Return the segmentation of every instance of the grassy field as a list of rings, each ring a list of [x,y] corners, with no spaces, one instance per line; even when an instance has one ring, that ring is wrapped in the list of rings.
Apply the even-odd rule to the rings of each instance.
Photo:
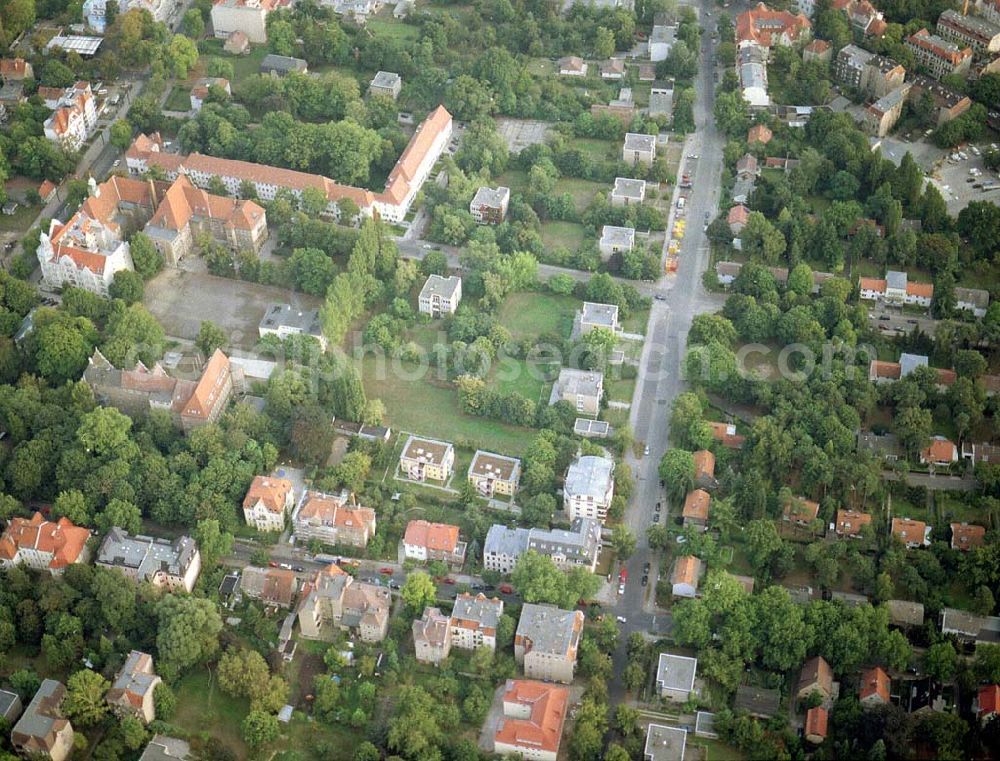
[[[188,111],[191,109],[190,90],[182,87],[174,87],[171,91],[164,105],[164,110],[175,111]]]
[[[550,221],[542,224],[541,229],[541,237],[546,248],[565,248],[571,251],[576,251],[583,245],[588,236],[587,229],[581,224],[573,222],[555,221]]]
[[[609,398],[616,401],[631,402],[633,397],[637,380],[633,379],[625,379],[613,380],[606,384],[606,390]]]
[[[609,186],[591,181],[572,178],[562,178],[557,181],[553,192],[557,195],[569,193],[573,198],[577,211],[582,213],[597,194],[607,194],[610,190]]]
[[[386,373],[378,372],[375,359],[369,356],[361,362],[362,379],[368,398],[380,398],[386,406],[388,424],[399,430],[406,430],[456,443],[469,442],[496,451],[514,454],[521,454],[533,438],[532,430],[464,414],[461,410],[457,392],[450,384],[436,380],[404,378],[393,372],[390,365]]]
[[[545,367],[521,360],[509,360],[504,361],[503,366],[494,369],[489,378],[489,385],[504,394],[515,392],[530,400],[542,402],[547,402],[547,394],[543,397],[543,391],[550,387],[550,383],[543,378],[546,376]]]
[[[401,40],[411,40],[416,39],[419,35],[419,28],[415,26],[389,19],[373,18],[367,22],[365,29],[382,36],[390,37]]]
[[[591,138],[575,138],[572,143],[573,147],[580,149],[590,157],[597,161],[616,160],[620,155],[620,146],[608,140],[603,140]]]
[[[238,56],[233,56],[223,52],[223,40],[204,40],[199,43],[199,49],[202,55],[192,76],[196,77],[205,76],[204,72],[210,58],[214,57],[229,61],[233,65],[234,75],[231,83],[234,87],[243,80],[251,76],[259,73],[260,65],[268,52],[266,46],[252,46],[248,55]]]
[[[625,318],[620,321],[621,328],[624,332],[640,334],[645,334],[649,318],[649,309],[647,308],[632,312]]]
[[[533,292],[519,292],[508,297],[501,308],[499,317],[501,322],[517,340],[534,337],[547,333],[557,333],[564,337],[569,337],[575,313],[582,304],[573,297]]]
[[[13,215],[0,214],[0,232],[16,232],[21,234],[26,233],[35,217],[40,212],[40,207],[29,206],[24,204],[20,204]]]
[[[189,673],[174,687],[177,698],[177,710],[171,722],[195,734],[203,733],[217,738],[240,758],[246,758],[247,750],[242,738],[240,726],[249,709],[248,701],[233,698],[221,692],[214,680],[214,675],[206,669]]]

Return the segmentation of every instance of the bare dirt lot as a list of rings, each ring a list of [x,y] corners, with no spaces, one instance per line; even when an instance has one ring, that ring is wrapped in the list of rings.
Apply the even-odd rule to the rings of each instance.
[[[319,298],[276,287],[256,284],[177,269],[166,269],[146,284],[144,304],[163,326],[168,336],[189,341],[196,339],[202,321],[212,321],[226,332],[231,346],[250,349],[258,339],[258,326],[269,303],[290,303],[298,309],[314,309],[319,307],[321,302]]]
[[[552,124],[548,122],[533,120],[519,120],[500,117],[497,121],[497,130],[507,143],[509,149],[512,154],[517,154],[530,145],[544,143],[548,130]]]

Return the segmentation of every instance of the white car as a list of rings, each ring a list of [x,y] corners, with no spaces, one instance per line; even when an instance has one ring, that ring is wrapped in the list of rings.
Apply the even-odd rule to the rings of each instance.
[[[623,624],[627,623],[627,619],[625,617],[621,616],[616,616],[616,621],[619,623]]]
[[[625,585],[624,583],[620,583],[619,585],[618,592],[619,595],[624,594],[625,589]]]

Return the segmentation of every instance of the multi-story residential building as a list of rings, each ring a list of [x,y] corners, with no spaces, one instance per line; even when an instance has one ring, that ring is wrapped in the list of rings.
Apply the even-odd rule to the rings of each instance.
[[[580,518],[595,519],[602,522],[606,519],[614,494],[614,476],[615,464],[613,460],[605,457],[588,455],[576,458],[570,465],[566,475],[563,492],[565,513],[571,521]]]
[[[657,62],[665,60],[669,55],[672,48],[675,43],[677,32],[679,28],[677,24],[654,24],[649,40],[649,53],[651,62]]]
[[[560,369],[560,374],[552,389],[549,401],[550,406],[562,400],[569,402],[579,414],[595,417],[599,414],[604,391],[603,386],[604,378],[602,373],[598,371],[588,371],[565,367]]]
[[[878,99],[903,86],[906,74],[905,68],[891,59],[871,53],[852,44],[846,46],[840,50],[834,62],[834,77],[838,82],[871,98]]]
[[[867,278],[859,278],[860,299],[884,302],[929,307],[932,301],[934,289],[931,283],[919,283],[910,281],[906,272],[889,270],[886,274],[885,279]]]
[[[123,239],[122,226],[145,206],[149,195],[155,188],[145,188],[145,183],[125,182],[115,176],[99,186],[91,179],[91,194],[65,225],[54,219],[50,221],[48,230],[41,233],[37,253],[43,281],[53,289],[71,285],[105,296],[117,272],[134,269],[128,243]]]
[[[938,127],[962,115],[971,107],[972,103],[970,98],[930,78],[920,75],[916,75],[911,79],[910,100],[916,102],[928,95],[937,111],[934,123]]]
[[[988,291],[981,289],[957,287],[953,290],[956,301],[956,308],[962,310],[972,312],[975,317],[980,318],[985,316],[990,300],[990,295]]]
[[[530,550],[551,558],[557,567],[565,570],[580,566],[594,572],[601,546],[601,523],[595,519],[577,518],[572,522],[570,530],[560,529],[543,530],[518,528],[512,529],[496,523],[489,529],[483,547],[483,568],[505,574],[511,574],[520,556]]]
[[[237,199],[211,194],[197,187],[186,177],[180,176],[170,185],[145,228],[145,232],[168,264],[175,265],[183,258],[194,252],[198,237],[205,234],[234,251],[259,252],[268,234],[265,210],[254,201]]]
[[[667,653],[659,653],[656,675],[656,692],[660,697],[673,701],[683,703],[689,700],[694,689],[697,666],[697,659],[695,658]]]
[[[154,408],[170,412],[174,422],[186,433],[217,420],[227,407],[234,390],[233,373],[228,357],[217,349],[206,364],[198,381],[184,380],[169,376],[159,362],[148,368],[139,361],[133,370],[121,370],[113,366],[96,348],[82,377],[101,404],[112,406],[133,417],[142,417]]]
[[[299,581],[294,571],[287,569],[251,566],[245,566],[239,578],[239,591],[242,596],[260,601],[265,607],[290,608],[299,589]]]
[[[457,276],[450,276],[446,277],[432,273],[427,279],[419,294],[418,301],[419,312],[429,315],[433,318],[438,318],[455,313],[462,298],[462,279]]]
[[[973,54],[971,47],[961,47],[929,32],[924,27],[905,39],[904,46],[913,54],[916,61],[936,80],[948,75],[966,73],[971,69]]]
[[[640,164],[647,166],[652,164],[656,156],[656,136],[650,134],[626,133],[622,150],[622,161],[633,166]]]
[[[901,117],[910,89],[910,85],[904,85],[881,97],[866,108],[864,119],[864,127],[868,133],[880,138],[885,137],[892,129]]]
[[[443,614],[439,608],[433,607],[426,607],[421,618],[414,620],[411,628],[417,662],[439,665],[449,655],[451,647],[451,629],[449,616]]]
[[[831,7],[845,13],[853,31],[866,37],[880,37],[885,33],[887,26],[882,12],[877,10],[868,0],[833,0]]]
[[[97,126],[97,114],[94,95],[88,82],[80,81],[65,91],[53,113],[44,123],[43,127],[46,138],[59,144],[67,150],[76,151],[91,137]]]
[[[599,249],[604,260],[609,259],[613,254],[627,252],[633,249],[635,241],[635,229],[628,227],[620,227],[608,225],[604,225],[599,243]]]
[[[402,81],[400,75],[394,72],[389,72],[380,70],[374,76],[370,83],[368,93],[370,95],[376,95],[390,98],[396,101],[401,91]]]
[[[526,677],[546,681],[553,681],[568,684],[572,683],[576,664],[578,646],[584,623],[584,614],[580,611],[565,611],[554,606],[524,603],[515,634],[514,645],[515,661],[522,666]]]
[[[645,198],[646,184],[644,180],[617,177],[610,197],[611,205],[617,207],[622,207],[639,204],[643,203]]]
[[[246,35],[249,42],[258,44],[267,42],[266,20],[269,13],[290,4],[288,0],[215,0],[211,12],[212,27],[216,38],[225,39],[235,32],[239,31]]]
[[[154,694],[156,688],[163,680],[155,674],[152,656],[134,649],[129,655],[104,698],[119,717],[135,717],[147,725],[156,718]]]
[[[589,302],[584,302],[581,309],[576,313],[574,323],[574,335],[580,336],[585,335],[597,328],[602,328],[616,333],[620,330],[618,320],[619,310],[617,305]]]
[[[454,525],[429,522],[425,520],[412,520],[407,524],[403,540],[404,554],[406,558],[422,562],[438,560],[455,567],[461,567],[464,563],[467,544],[459,540],[459,527]]]
[[[54,522],[47,520],[37,511],[31,519],[12,517],[0,538],[0,569],[22,564],[34,570],[47,571],[53,575],[60,575],[67,566],[76,563],[86,563],[89,557],[87,545],[92,533],[88,530],[77,526],[64,517]]]
[[[474,596],[468,593],[461,593],[456,596],[450,620],[450,634],[452,646],[461,649],[473,650],[482,647],[495,651],[498,624],[504,608],[504,602],[498,598],[488,598],[481,593]]]
[[[648,112],[651,117],[662,116],[672,119],[673,111],[673,100],[674,90],[671,82],[668,86],[655,86],[651,87],[649,98]]]
[[[848,44],[839,51],[834,61],[833,72],[835,80],[841,84],[856,90],[863,91],[866,77],[866,71],[870,62],[876,55],[853,44]]]
[[[480,450],[476,451],[468,472],[468,481],[475,486],[478,493],[490,499],[495,495],[513,496],[518,489],[521,470],[521,463],[519,459]]]
[[[681,761],[685,758],[686,740],[688,732],[685,728],[650,723],[647,728],[647,737],[643,752],[643,761]],[[813,0],[799,0],[799,9],[803,11],[806,4]],[[703,714],[699,712],[699,717]]]
[[[169,591],[192,591],[201,569],[201,557],[195,540],[185,535],[174,540],[153,538],[141,535],[131,536],[121,528],[113,527],[107,534],[98,552],[96,565],[118,571],[134,581],[150,583],[159,588]]]
[[[510,192],[509,188],[502,186],[491,188],[487,186],[480,186],[470,203],[469,210],[477,224],[499,224],[504,221],[507,213],[510,197]]]
[[[505,686],[502,703],[502,716],[497,720],[493,741],[493,753],[502,756],[511,756],[532,761],[557,761],[564,724],[568,714],[569,689],[535,681],[519,680],[508,680]]]
[[[314,539],[329,545],[347,545],[364,548],[376,532],[376,517],[373,509],[358,505],[354,494],[344,491],[336,495],[310,490],[305,490],[292,519],[295,539],[301,542],[307,542]]]
[[[51,761],[66,761],[73,749],[74,731],[72,725],[63,712],[63,703],[66,696],[66,688],[61,682],[45,678],[11,733],[11,743],[16,753],[29,758],[42,758]]]
[[[138,9],[146,11],[152,16],[154,21],[166,23],[174,12],[177,6],[175,0],[122,0],[117,10],[118,14],[123,14],[132,9]],[[84,0],[82,11],[83,17],[87,25],[93,30],[102,34],[106,31],[107,23],[107,0]]]
[[[332,7],[334,13],[351,18],[359,26],[365,25],[369,17],[378,13],[385,4],[380,0],[323,0],[320,6]]]
[[[672,593],[674,597],[685,598],[693,598],[697,596],[700,580],[703,570],[703,563],[699,558],[693,555],[685,555],[677,558],[671,577]]]
[[[760,46],[751,41],[740,46],[737,51],[736,68],[742,96],[751,108],[765,108],[770,105],[770,99],[768,93],[767,69],[768,49]]]
[[[243,511],[246,524],[264,532],[279,532],[284,529],[286,516],[290,513],[294,503],[293,485],[290,480],[271,476],[255,476],[243,500]]]
[[[207,187],[212,177],[219,177],[230,195],[238,196],[241,183],[245,181],[252,183],[260,199],[271,202],[279,189],[286,189],[299,199],[303,190],[310,187],[318,189],[327,199],[326,215],[339,219],[339,200],[348,198],[355,202],[364,217],[377,212],[384,221],[398,223],[404,219],[415,197],[451,139],[453,125],[450,113],[442,106],[438,106],[418,128],[389,175],[384,191],[379,193],[340,184],[323,176],[236,160],[215,158],[196,153],[185,156],[164,152],[162,139],[157,133],[151,136],[139,135],[126,153],[126,161],[131,174],[142,174],[157,165],[170,180],[184,172],[198,187]],[[225,4],[234,0],[222,0]]]
[[[325,351],[328,345],[327,339],[323,333],[319,309],[297,309],[289,304],[283,304],[273,303],[268,305],[264,316],[258,326],[258,333],[261,338],[271,334],[281,339],[294,335],[307,335],[315,339],[320,345],[321,349]]]
[[[790,46],[802,41],[807,41],[811,33],[811,23],[804,14],[794,14],[788,11],[775,11],[761,2],[753,8],[738,15],[736,21],[736,41],[738,45],[752,42],[764,48],[779,46]]]
[[[217,87],[228,95],[231,95],[231,86],[228,79],[221,77],[205,77],[197,80],[190,91],[190,98],[191,110],[195,112],[200,111],[205,101],[208,97],[212,87]]]
[[[808,43],[803,49],[803,62],[818,61],[824,63],[829,63],[832,58],[832,46],[827,40],[815,39]],[[812,13],[805,13],[811,17]]]
[[[946,9],[941,14],[938,20],[936,31],[940,37],[962,47],[970,47],[976,59],[981,60],[992,57],[1000,51],[1000,25],[987,19],[972,15],[963,15],[956,10]]]
[[[977,14],[994,23],[1000,24],[1000,0],[975,0],[974,6]]]
[[[455,456],[453,444],[446,442],[410,435],[400,455],[399,468],[402,475],[409,480],[422,482],[429,479],[440,482],[447,482],[451,477],[453,471]]]
[[[297,613],[302,636],[308,639],[333,640],[338,630],[356,631],[364,642],[377,642],[383,640],[387,633],[392,601],[389,589],[362,582],[358,582],[335,565],[331,565],[317,573],[315,579],[303,589],[303,599]]]

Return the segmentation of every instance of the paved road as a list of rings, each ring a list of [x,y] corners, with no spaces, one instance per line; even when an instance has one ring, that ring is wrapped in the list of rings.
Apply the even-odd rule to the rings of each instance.
[[[656,614],[655,595],[659,557],[646,543],[646,530],[653,522],[655,504],[663,503],[660,521],[669,521],[669,507],[659,482],[656,465],[668,446],[668,419],[672,401],[684,388],[680,368],[693,315],[720,309],[725,297],[706,292],[700,279],[709,262],[708,241],[701,227],[706,211],[713,218],[718,208],[724,137],[716,130],[712,116],[714,89],[713,45],[711,37],[716,21],[704,15],[715,7],[708,2],[702,3],[703,49],[695,106],[696,132],[686,140],[682,170],[692,173],[693,187],[687,199],[689,225],[681,247],[678,271],[659,280],[655,287],[666,299],[653,301],[640,368],[640,376],[633,399],[630,422],[637,440],[649,447],[649,455],[638,459],[627,456],[637,482],[624,519],[637,538],[637,549],[626,565],[630,577],[623,595],[619,598],[616,613],[626,618],[614,657],[614,672],[620,676],[627,663],[626,654],[628,635],[635,631],[648,631],[655,614],[657,634],[670,633],[670,618],[667,612]],[[611,701],[620,702],[627,698],[621,679],[613,679],[609,686]],[[652,566],[647,586],[640,585],[645,563]]]
[[[882,306],[874,306],[869,311],[869,320],[872,327],[887,335],[908,335],[917,328],[926,335],[933,338],[939,321],[932,318],[907,315],[897,310]]]
[[[974,491],[979,488],[979,484],[975,478],[943,474],[930,474],[911,472],[906,474],[907,486],[918,487],[923,487],[930,491]],[[899,475],[895,470],[883,470],[882,479],[889,481],[899,481]]]

